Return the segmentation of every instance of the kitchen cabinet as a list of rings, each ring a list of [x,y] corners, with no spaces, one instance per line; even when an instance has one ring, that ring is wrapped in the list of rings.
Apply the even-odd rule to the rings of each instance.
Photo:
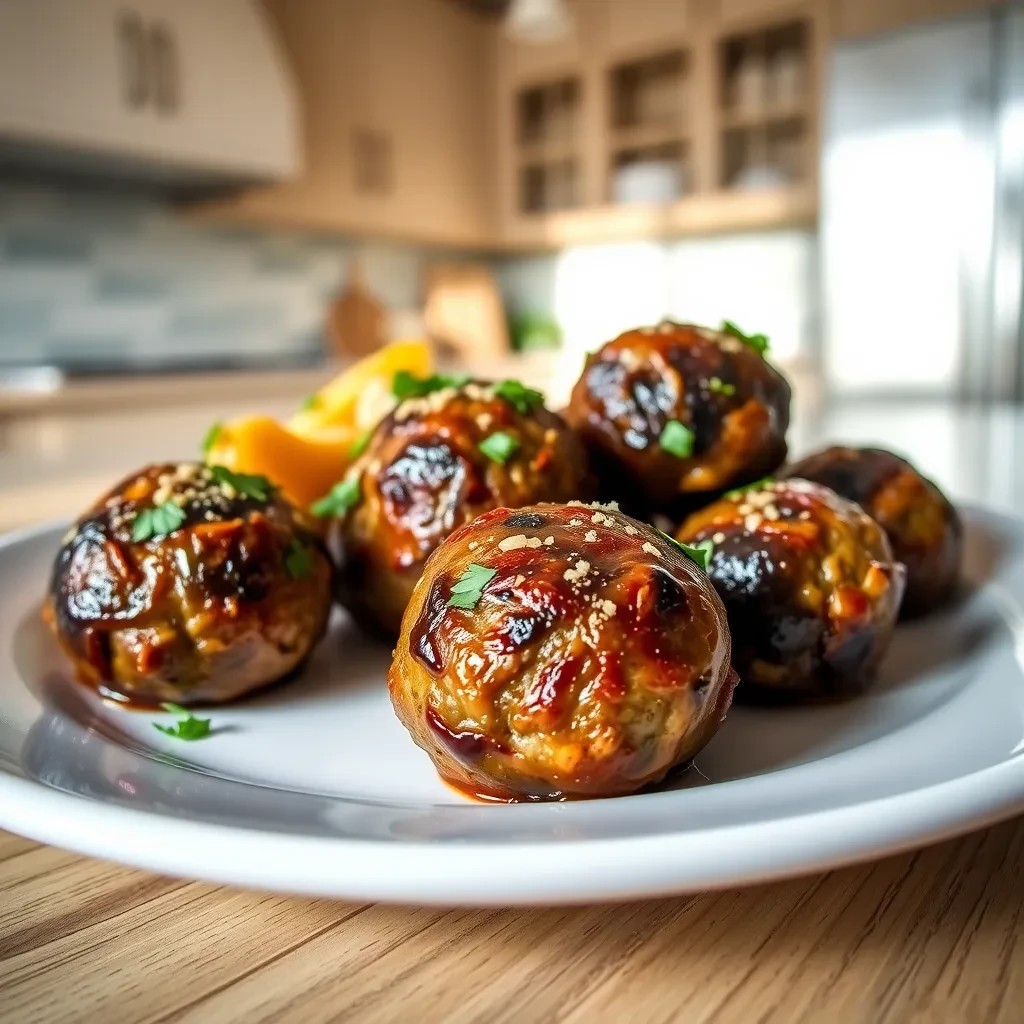
[[[65,165],[83,153],[103,168],[188,179],[277,179],[296,173],[299,162],[297,101],[291,79],[261,9],[249,0],[81,0],[0,0],[0,150],[6,154],[45,162],[56,155]]]
[[[819,106],[829,0],[567,0],[571,31],[553,43],[529,43],[509,37],[502,24],[451,0],[302,0],[267,0],[268,10],[298,76],[304,104],[305,171],[300,179],[203,204],[196,214],[207,218],[311,228],[489,251],[544,249],[580,242],[810,223],[816,215]]]
[[[896,31],[924,22],[954,17],[999,6],[999,0],[832,0],[834,29],[836,35],[842,38],[854,36],[875,35]]]
[[[491,24],[448,0],[418,0],[412,2],[349,0],[273,0],[266,6],[298,78],[303,101],[306,170],[296,181],[243,193],[195,208],[195,216],[222,221],[276,224],[471,248],[488,247],[495,242],[493,150],[489,142],[494,96],[489,69],[497,36]]]
[[[552,47],[552,57],[526,65],[520,44],[498,43],[498,95],[499,238],[509,246],[542,248],[577,242],[789,225],[814,220],[817,206],[817,164],[823,56],[827,45],[827,3],[823,0],[609,0],[574,5],[576,46]],[[572,98],[571,132],[547,150],[533,145],[533,97],[557,88]]]

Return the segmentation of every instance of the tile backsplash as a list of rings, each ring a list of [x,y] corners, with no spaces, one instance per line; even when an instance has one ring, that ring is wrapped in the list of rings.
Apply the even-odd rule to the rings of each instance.
[[[0,366],[52,363],[82,369],[99,368],[311,362],[324,355],[323,326],[328,303],[344,284],[347,265],[357,257],[369,290],[390,309],[400,314],[418,308],[423,267],[430,254],[421,248],[281,232],[204,226],[187,221],[159,194],[79,183],[45,182],[0,177]]]
[[[0,368],[50,363],[71,369],[98,370],[303,363],[319,361],[324,355],[324,324],[329,303],[344,285],[349,265],[357,259],[367,288],[392,312],[392,334],[418,332],[425,266],[433,259],[458,257],[422,247],[277,231],[209,226],[191,222],[158,193],[109,185],[0,178]],[[669,317],[713,324],[726,317],[770,336],[778,359],[813,355],[818,322],[817,237],[810,229],[701,238],[583,246],[552,254],[491,259],[508,312],[554,319],[562,330],[566,359],[573,360],[624,328]]]

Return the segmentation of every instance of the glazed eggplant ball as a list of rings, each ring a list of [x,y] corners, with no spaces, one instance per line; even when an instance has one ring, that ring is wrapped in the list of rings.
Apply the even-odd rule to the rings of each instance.
[[[767,342],[762,335],[748,337],[729,323],[724,330],[664,322],[659,327],[635,329],[622,334],[588,357],[584,372],[574,387],[566,415],[587,445],[602,498],[618,500],[624,507],[639,514],[662,513],[677,517],[726,489],[758,479],[775,470],[785,459],[791,394],[789,384],[763,357]]]
[[[377,426],[363,453],[337,491],[341,507],[314,506],[315,512],[337,512],[341,517],[341,600],[361,623],[392,638],[397,635],[403,613],[428,556],[455,528],[498,506],[518,507],[540,501],[565,501],[587,495],[590,484],[585,455],[577,438],[560,418],[543,406],[543,395],[512,380],[491,384],[437,379],[415,382],[414,394],[406,398]]]
[[[920,474],[912,464],[894,453],[882,449],[833,446],[808,456],[791,467],[786,474],[819,482],[858,504],[881,525],[887,534],[895,559],[906,566],[907,580],[900,616],[909,617],[925,614],[940,607],[951,599],[959,582],[963,550],[963,528],[958,512],[938,487]]]
[[[871,683],[892,636],[903,589],[905,569],[893,560],[886,534],[859,506],[814,483],[795,479],[765,483],[728,495],[689,517],[676,536],[689,545],[711,540],[713,549],[707,570],[726,607],[733,639],[733,663],[740,676],[739,697],[756,701],[793,701],[837,698],[857,694]]]
[[[190,704],[225,702],[277,681],[301,664],[324,632],[331,603],[332,567],[321,540],[298,511],[286,502],[265,478],[192,463],[154,465],[131,475],[96,503],[67,534],[56,560],[51,577],[48,618],[82,681],[108,696],[153,705],[163,702]]]
[[[689,762],[715,734],[729,707],[736,677],[730,666],[730,639],[723,606],[704,572],[670,539],[607,505],[540,504],[518,510],[496,508],[454,533],[432,554],[405,614],[388,682],[396,713],[418,745],[429,754],[442,778],[466,793],[506,802],[624,795],[664,778],[671,769]]]

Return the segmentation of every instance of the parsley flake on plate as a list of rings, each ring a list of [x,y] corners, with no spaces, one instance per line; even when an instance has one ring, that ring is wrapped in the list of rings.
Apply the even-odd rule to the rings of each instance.
[[[663,533],[663,536],[706,573],[714,547],[713,542],[709,539],[704,540],[695,545],[689,545],[676,539],[669,534]]]
[[[542,392],[523,385],[520,381],[513,379],[505,379],[494,386],[494,394],[509,403],[521,414],[526,415],[534,409],[543,405],[544,397]]]
[[[769,350],[769,339],[763,334],[753,334],[749,335],[742,331],[733,321],[723,320],[720,331],[736,338],[762,356]]]
[[[210,467],[210,471],[216,482],[235,491],[241,496],[259,501],[267,501],[276,487],[263,475],[235,472],[223,466],[215,465]]]
[[[481,597],[483,589],[496,574],[498,570],[475,563],[470,563],[452,587],[446,606],[466,610],[473,610]]]
[[[171,703],[162,703],[161,707],[167,712],[176,716],[177,720],[174,726],[167,726],[157,723],[153,723],[153,727],[162,733],[170,737],[186,741],[193,741],[205,738],[211,734],[211,720],[196,718],[190,710],[179,705]]]
[[[689,427],[677,420],[670,420],[665,425],[658,439],[659,446],[672,455],[682,459],[690,457],[693,453],[695,434]]]
[[[714,376],[708,379],[707,387],[710,392],[728,397],[734,396],[736,392],[736,387],[732,384],[723,382],[720,377]]]
[[[290,578],[294,580],[300,580],[309,575],[313,566],[313,558],[311,548],[297,537],[293,537],[290,544],[284,560],[286,570]]]
[[[310,507],[312,514],[319,518],[344,516],[359,500],[361,495],[361,489],[358,475],[338,483],[324,496],[313,503]]]
[[[435,374],[422,378],[406,370],[400,370],[394,374],[392,382],[392,394],[400,400],[425,396],[447,387],[458,388],[468,383],[470,379],[468,375],[455,375]]]
[[[493,461],[503,464],[519,449],[519,443],[515,437],[503,431],[497,431],[484,438],[478,445],[480,451]]]
[[[201,443],[201,450],[204,456],[207,456],[219,439],[223,429],[223,424],[219,421],[215,421],[208,429],[205,434]]]
[[[158,506],[144,509],[138,512],[134,520],[132,530],[132,540],[137,543],[150,539],[164,537],[178,529],[185,521],[186,515],[182,508],[172,501],[167,501]]]

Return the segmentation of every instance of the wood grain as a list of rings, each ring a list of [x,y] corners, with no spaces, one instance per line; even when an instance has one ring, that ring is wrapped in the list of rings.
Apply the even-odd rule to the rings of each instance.
[[[281,897],[168,879],[70,854],[0,833],[0,1019],[6,1022],[223,1022],[393,1021],[500,1022],[707,1021],[1015,1022],[1024,1015],[1024,818],[977,834],[877,863],[750,889],[617,905],[527,910],[419,909]]]

